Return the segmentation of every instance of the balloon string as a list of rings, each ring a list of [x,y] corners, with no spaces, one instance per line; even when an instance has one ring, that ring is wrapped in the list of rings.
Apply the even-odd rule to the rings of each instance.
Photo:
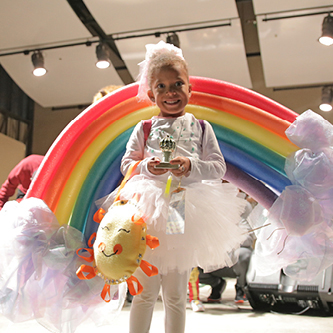
[[[282,250],[277,253],[278,255],[282,253],[285,247],[286,242],[288,237],[289,237],[289,235],[288,233],[284,240]],[[281,228],[279,228],[275,229],[267,239],[268,240],[270,239],[274,232],[278,230],[282,230],[286,228],[283,227]]]
[[[259,227],[249,230],[243,233],[243,234],[247,234],[255,231],[260,229],[264,227],[266,227],[272,224],[270,223],[263,225]]]
[[[289,233],[285,238],[283,243],[283,247],[280,252],[277,253],[278,255],[284,250],[287,238],[289,237]]]
[[[267,239],[268,240],[270,239],[268,238],[272,238],[271,237],[275,231],[280,230],[286,229],[284,227],[283,228],[279,228],[275,229]]]

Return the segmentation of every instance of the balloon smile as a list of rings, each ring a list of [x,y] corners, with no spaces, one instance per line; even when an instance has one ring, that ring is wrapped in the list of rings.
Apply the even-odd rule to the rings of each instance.
[[[105,251],[106,247],[105,243],[101,242],[98,247],[100,252],[106,257],[110,257],[114,255],[119,255],[122,251],[123,250],[121,245],[120,244],[116,244],[113,249],[114,252],[110,254],[106,254]]]

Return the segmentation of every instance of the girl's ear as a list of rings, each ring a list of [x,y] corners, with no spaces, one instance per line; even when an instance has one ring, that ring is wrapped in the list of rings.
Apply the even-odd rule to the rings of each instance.
[[[192,90],[192,86],[193,85],[189,84],[189,98],[191,96]]]
[[[154,104],[155,100],[152,90],[148,90],[147,93],[148,96],[150,100],[151,100]]]

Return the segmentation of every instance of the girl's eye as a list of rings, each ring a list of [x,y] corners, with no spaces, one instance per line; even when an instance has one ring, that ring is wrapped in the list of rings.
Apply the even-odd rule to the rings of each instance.
[[[102,230],[106,229],[109,230],[111,230],[106,226],[101,228],[103,229]]]
[[[176,87],[181,87],[183,84],[183,82],[179,81],[180,82],[176,82],[175,86],[176,84]]]
[[[163,89],[165,86],[165,85],[161,83],[157,85],[158,90],[159,89]]]

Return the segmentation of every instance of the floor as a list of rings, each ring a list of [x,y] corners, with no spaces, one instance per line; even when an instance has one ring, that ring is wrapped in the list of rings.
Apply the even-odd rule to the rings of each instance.
[[[205,312],[193,312],[188,304],[187,308],[186,333],[200,332],[201,333],[207,331],[215,333],[250,333],[254,332],[259,333],[279,333],[284,332],[296,333],[300,332],[305,333],[321,332],[319,333],[333,332],[333,317],[304,314],[300,315],[290,315],[266,312],[254,312],[247,301],[238,306],[234,303],[234,279],[228,279],[227,287],[223,295],[223,299],[221,304],[205,304]],[[128,320],[130,304],[126,304],[118,317],[112,326],[97,327],[91,322],[86,322],[80,325],[75,333],[100,333],[105,332],[128,333]],[[24,322],[26,323],[13,324],[4,317],[0,315],[0,333],[7,333],[11,332],[20,333],[27,333],[31,332],[38,333],[45,333],[50,332],[34,321]],[[163,323],[163,307],[160,299],[156,304],[150,333],[160,333],[164,332]],[[200,290],[201,299],[204,301],[210,292],[210,287],[201,285]]]

